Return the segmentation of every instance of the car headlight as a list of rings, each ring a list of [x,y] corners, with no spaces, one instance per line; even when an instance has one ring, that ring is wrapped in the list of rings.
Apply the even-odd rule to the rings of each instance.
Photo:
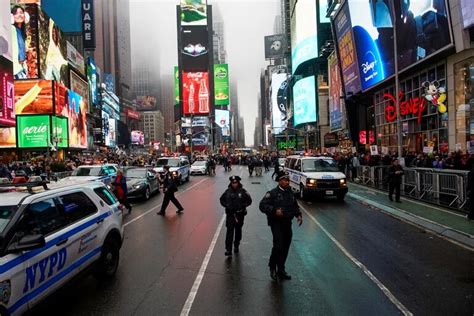
[[[177,176],[179,174],[175,171],[173,171],[172,174],[173,176]]]
[[[139,189],[145,185],[145,183],[139,183],[132,186],[134,189]]]
[[[347,179],[340,179],[340,185],[342,186],[346,186],[347,185],[346,180]]]

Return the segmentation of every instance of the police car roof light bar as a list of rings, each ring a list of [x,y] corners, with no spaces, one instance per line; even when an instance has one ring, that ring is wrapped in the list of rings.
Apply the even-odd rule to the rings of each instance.
[[[50,189],[46,186],[51,182],[47,181],[31,181],[33,182],[18,183],[12,184],[14,183],[2,183],[0,184],[0,188],[19,187],[26,187],[28,191],[30,194],[34,194],[35,193],[33,190],[34,187],[41,187],[41,186],[45,189],[43,190],[48,190]]]

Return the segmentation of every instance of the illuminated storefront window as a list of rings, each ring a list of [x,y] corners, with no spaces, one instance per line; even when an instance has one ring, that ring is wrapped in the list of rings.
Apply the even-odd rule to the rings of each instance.
[[[455,97],[456,119],[456,141],[457,145],[456,148],[460,148],[464,151],[466,151],[466,143],[469,141],[474,140],[474,57],[472,57],[459,63],[455,64],[454,68],[455,84]]]

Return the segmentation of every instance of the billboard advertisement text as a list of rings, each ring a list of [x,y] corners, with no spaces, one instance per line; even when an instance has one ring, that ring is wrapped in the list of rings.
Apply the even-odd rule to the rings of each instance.
[[[308,123],[312,122],[316,122],[317,118],[316,109],[316,85],[314,76],[312,76],[301,79],[294,84],[293,89],[294,118],[294,125],[296,126],[300,124]]]
[[[229,104],[229,83],[228,64],[218,64],[214,66],[214,77],[215,105],[220,106]]]
[[[50,143],[50,115],[29,115],[27,116],[17,116],[18,148],[26,148],[47,147]]]
[[[207,72],[183,72],[182,81],[183,79],[183,112],[185,115],[196,114],[209,114],[209,80]]]

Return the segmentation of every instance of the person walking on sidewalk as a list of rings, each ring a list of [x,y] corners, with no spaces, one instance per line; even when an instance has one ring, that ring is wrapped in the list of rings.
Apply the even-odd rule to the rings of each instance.
[[[393,197],[392,197],[395,190],[395,198],[396,202],[401,203],[400,198],[400,194],[401,180],[404,173],[402,166],[399,163],[399,159],[394,159],[396,160],[393,160],[392,164],[389,169],[388,175],[389,189],[389,197],[390,201],[393,201]]]
[[[270,274],[271,278],[276,281],[278,277],[284,280],[290,280],[291,276],[285,271],[285,265],[292,239],[292,219],[296,217],[300,227],[302,223],[302,214],[292,191],[289,185],[289,173],[281,170],[277,177],[278,186],[265,194],[259,205],[260,210],[267,215],[268,224],[271,228],[273,239],[273,246],[269,262]]]
[[[469,212],[467,216],[468,221],[474,220],[474,164],[471,170],[468,174],[467,193],[467,194],[469,198]]]
[[[132,206],[129,204],[127,196],[128,193],[127,188],[127,182],[126,178],[123,174],[123,170],[117,170],[117,175],[113,183],[112,183],[114,187],[114,191],[120,203],[125,206],[128,210],[128,214],[130,214],[132,210]]]
[[[242,236],[242,227],[244,223],[244,218],[247,213],[246,208],[251,205],[252,201],[251,197],[247,191],[242,186],[240,177],[234,175],[229,178],[230,183],[226,191],[220,196],[220,204],[225,208],[226,218],[226,227],[227,229],[225,243],[226,250],[225,255],[228,256],[232,256],[232,243],[234,246],[234,253],[239,253],[239,247]],[[234,236],[234,231],[235,233],[235,239]]]
[[[176,198],[174,193],[178,191],[176,180],[173,175],[169,171],[170,167],[167,165],[163,167],[165,172],[163,175],[161,181],[163,184],[163,188],[164,196],[161,208],[161,210],[156,214],[164,216],[165,215],[165,211],[170,201],[177,207],[176,213],[181,214],[184,209]]]

